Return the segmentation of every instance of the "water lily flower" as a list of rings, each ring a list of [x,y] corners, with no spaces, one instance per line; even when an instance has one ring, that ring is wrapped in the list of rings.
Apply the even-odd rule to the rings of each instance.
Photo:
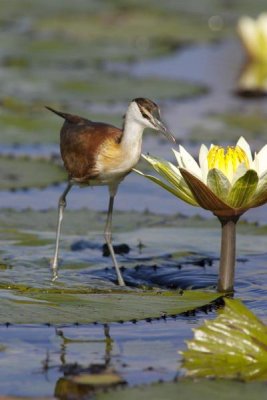
[[[267,13],[262,13],[255,20],[247,16],[244,16],[239,19],[237,26],[237,31],[246,50],[249,58],[262,62],[267,62]]]
[[[244,66],[239,77],[238,82],[237,92],[239,95],[247,97],[247,96],[260,97],[267,94],[267,63],[262,63],[256,62],[251,61]],[[267,54],[267,49],[266,52]]]
[[[166,181],[163,181],[153,176],[138,172],[166,189],[179,198],[194,206],[198,206],[211,211],[218,217],[241,216],[247,209],[259,206],[267,202],[267,144],[253,157],[249,144],[242,136],[235,146],[230,146],[225,148],[211,144],[209,150],[205,145],[201,145],[199,155],[199,163],[187,152],[183,146],[179,146],[179,151],[173,150],[177,160],[178,166],[173,165],[172,163],[149,156],[142,156]]]
[[[178,166],[166,161],[149,156],[142,156],[164,180],[150,175],[135,171],[151,180],[192,206],[198,206],[211,211],[219,218],[222,226],[222,233],[219,290],[232,290],[233,286],[235,255],[235,225],[241,215],[248,209],[262,205],[267,202],[267,144],[253,157],[249,144],[242,136],[235,145],[225,148],[211,144],[209,150],[205,145],[201,145],[199,155],[199,163],[187,152],[183,146],[179,146],[179,151],[173,150],[177,160]]]

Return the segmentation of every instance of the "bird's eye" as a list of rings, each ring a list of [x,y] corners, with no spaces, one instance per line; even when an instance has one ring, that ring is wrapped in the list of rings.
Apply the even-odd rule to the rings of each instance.
[[[141,113],[144,118],[150,120],[151,118],[145,111],[141,110]]]

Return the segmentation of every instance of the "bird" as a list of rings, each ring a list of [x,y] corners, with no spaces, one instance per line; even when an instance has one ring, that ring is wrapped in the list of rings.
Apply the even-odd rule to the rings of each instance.
[[[161,132],[174,143],[175,139],[161,119],[159,106],[150,99],[139,97],[131,101],[123,118],[122,129],[106,123],[93,121],[86,118],[56,110],[49,106],[45,107],[65,120],[60,131],[60,151],[64,166],[68,174],[67,186],[59,198],[58,205],[58,216],[54,256],[51,262],[52,278],[54,282],[58,277],[58,267],[59,243],[64,210],[67,204],[66,198],[73,185],[90,186],[107,185],[109,190],[109,202],[104,235],[117,275],[117,281],[120,286],[126,286],[115,254],[112,243],[112,219],[114,200],[119,184],[129,174],[140,158],[143,132],[145,128],[150,128]]]

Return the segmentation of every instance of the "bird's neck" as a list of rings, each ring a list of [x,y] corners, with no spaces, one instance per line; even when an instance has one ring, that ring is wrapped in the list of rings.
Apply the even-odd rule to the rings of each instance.
[[[121,143],[123,144],[121,145],[132,146],[138,145],[142,142],[142,138],[143,132],[145,127],[138,122],[133,120],[129,120],[129,122],[126,118],[124,125],[122,139]]]
[[[136,106],[135,104],[131,104],[126,113],[123,127],[123,131],[122,140],[121,142],[122,146],[128,147],[129,149],[135,147],[140,147],[142,142],[142,138],[143,132],[145,128],[145,125],[140,122],[136,117],[136,109],[135,111]]]

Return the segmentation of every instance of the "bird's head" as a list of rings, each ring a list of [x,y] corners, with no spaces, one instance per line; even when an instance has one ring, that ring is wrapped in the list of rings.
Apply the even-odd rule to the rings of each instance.
[[[175,143],[175,139],[169,131],[163,122],[162,122],[160,114],[160,110],[157,104],[150,100],[146,98],[135,98],[130,104],[127,114],[130,113],[132,118],[145,127],[147,127],[155,130],[160,131],[171,141]]]

